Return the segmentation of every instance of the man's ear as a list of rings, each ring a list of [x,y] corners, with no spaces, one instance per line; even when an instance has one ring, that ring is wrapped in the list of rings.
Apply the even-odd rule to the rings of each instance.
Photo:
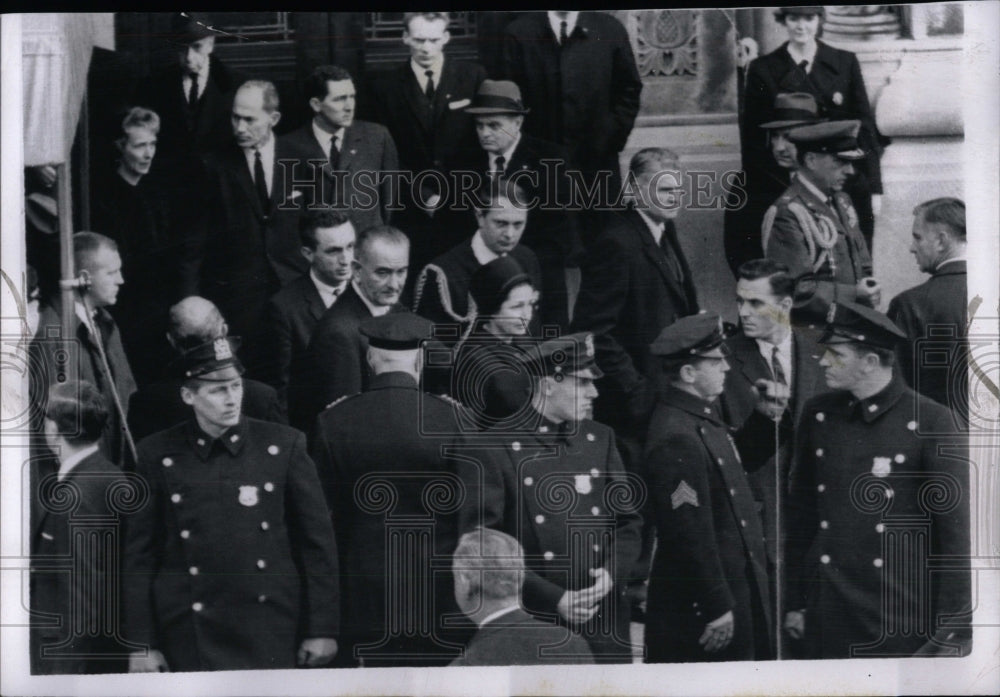
[[[271,113],[270,118],[271,123],[270,124],[272,129],[277,125],[281,118],[281,114],[278,110]]]
[[[321,100],[315,97],[311,97],[308,102],[310,107],[314,113],[318,114],[321,109]]]
[[[695,380],[695,374],[696,370],[694,365],[686,364],[679,369],[679,376],[682,381],[689,384],[693,383]]]
[[[314,256],[314,250],[306,246],[300,246],[300,252],[311,266]]]
[[[195,398],[194,390],[187,386],[181,386],[180,390],[180,394],[183,402],[188,405],[192,405],[194,402],[194,396]]]

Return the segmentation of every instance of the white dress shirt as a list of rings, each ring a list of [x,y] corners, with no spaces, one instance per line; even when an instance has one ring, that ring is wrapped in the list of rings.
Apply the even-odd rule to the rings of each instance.
[[[787,385],[793,385],[792,341],[792,332],[788,331],[783,341],[778,344],[778,361],[784,373]],[[765,340],[757,338],[756,341],[760,353],[769,369],[772,365],[772,356],[775,345]]]
[[[500,257],[485,245],[481,232],[478,228],[476,232],[473,236],[471,243],[473,253],[480,265],[484,265]]]
[[[411,59],[410,64],[422,92],[426,92],[428,77],[425,72],[430,70],[434,81],[435,89],[439,86],[444,62],[444,56],[442,55],[431,66],[427,67],[420,66],[415,60]]]
[[[490,171],[501,173],[497,165],[497,159],[502,155],[505,159],[504,173],[510,167],[511,158],[521,139],[521,134],[519,131],[518,134],[507,149],[500,153],[489,153]]]
[[[375,305],[366,297],[356,282],[352,280],[351,283],[355,291],[372,315],[377,317],[387,314],[391,308],[391,306],[383,305]]]
[[[561,19],[554,11],[548,11],[547,13],[550,26],[557,41],[559,40],[560,34],[560,25],[562,21],[566,21],[566,33],[567,37],[571,36],[575,28],[579,13],[578,11],[567,12],[565,19]]]
[[[793,44],[789,43],[786,50],[789,54],[797,66],[803,61],[807,61],[806,73],[810,72],[813,66],[818,48],[818,44],[814,42],[810,50],[806,53],[802,53],[793,49]]]
[[[71,470],[84,460],[98,451],[99,447],[99,443],[94,443],[60,461],[57,477],[59,481],[64,480]]]
[[[207,86],[209,76],[210,62],[206,61],[204,68],[198,74],[198,99],[202,97]],[[185,74],[182,79],[183,92],[185,100],[187,102],[190,92],[192,78],[190,74]]]
[[[336,139],[339,152],[342,148],[345,128],[339,128],[335,133],[331,133],[319,127],[314,120],[311,123],[312,131],[320,146],[329,159],[331,151],[331,143]]]
[[[654,221],[643,211],[639,209],[636,209],[640,216],[646,224],[650,231],[657,245],[659,246],[664,232],[664,228],[663,223],[658,223]]]
[[[331,307],[346,287],[346,281],[342,284],[338,286],[332,286],[320,280],[316,275],[313,269],[310,269],[309,275],[321,298],[326,308]]]
[[[258,148],[243,148],[245,157],[247,162],[251,177],[253,180],[255,161],[255,153],[259,150],[261,157],[268,194],[272,194],[272,186],[274,173],[275,153],[275,138],[272,131],[269,135],[266,143]]]

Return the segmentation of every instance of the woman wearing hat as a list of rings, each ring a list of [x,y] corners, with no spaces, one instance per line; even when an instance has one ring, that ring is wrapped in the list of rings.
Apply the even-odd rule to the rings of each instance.
[[[789,40],[776,50],[753,61],[748,68],[741,132],[743,160],[748,180],[769,174],[760,165],[769,166],[771,159],[766,149],[762,124],[776,120],[775,97],[782,92],[803,92],[812,94],[818,104],[820,117],[832,120],[859,119],[862,123],[859,142],[867,157],[856,166],[857,174],[845,188],[858,214],[861,229],[870,249],[874,225],[872,195],[882,195],[880,161],[881,152],[890,141],[878,132],[857,57],[854,53],[834,48],[819,40],[825,15],[823,6],[782,7],[775,11],[775,20],[786,28]]]
[[[538,296],[530,277],[517,260],[505,255],[483,265],[473,275],[470,284],[470,293],[475,303],[475,317],[469,335],[458,345],[447,391],[471,410],[481,428],[492,426],[528,405],[530,385],[521,369],[524,352],[531,344],[530,330]]]

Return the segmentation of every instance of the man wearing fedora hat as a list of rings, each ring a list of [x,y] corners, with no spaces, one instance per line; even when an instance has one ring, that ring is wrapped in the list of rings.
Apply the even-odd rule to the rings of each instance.
[[[243,369],[231,340],[222,336],[185,352],[177,364],[181,398],[191,409],[189,420],[141,441],[136,471],[149,485],[149,501],[127,522],[125,551],[125,637],[145,647],[130,656],[129,672],[193,671],[307,667],[327,664],[337,652],[339,613],[336,542],[315,465],[306,452],[305,435],[291,428],[242,415]]]
[[[858,300],[874,307],[880,302],[880,290],[872,275],[873,266],[869,250],[859,227],[858,218],[849,196],[842,191],[846,181],[854,172],[853,163],[865,156],[856,139],[861,125],[857,120],[825,122],[793,128],[788,135],[797,148],[800,167],[793,181],[773,206],[768,209],[762,225],[762,241],[766,257],[786,265],[794,279],[810,273],[835,282],[844,294],[854,293]]]
[[[798,169],[797,150],[787,134],[794,127],[814,123],[820,120],[815,98],[809,93],[779,93],[775,99],[772,120],[760,125],[759,130],[745,128],[741,135],[746,200],[739,209],[726,209],[724,216],[724,244],[726,256],[734,275],[742,264],[762,255],[760,228],[765,212],[789,185],[793,172]],[[762,143],[769,151],[771,157],[766,157],[760,150]],[[763,141],[754,143],[752,148],[750,140]]]
[[[528,109],[524,106],[518,85],[509,81],[484,80],[466,112],[473,116],[480,150],[471,154],[464,168],[478,173],[486,180],[495,176],[503,176],[515,182],[526,193],[529,211],[523,241],[538,257],[542,272],[539,313],[542,325],[557,325],[565,330],[569,319],[566,270],[581,250],[574,211],[569,210],[570,193],[566,170],[566,153],[564,147],[525,133],[522,128]]]
[[[898,373],[894,351],[907,337],[884,314],[848,300],[832,304],[820,342],[826,350],[820,362],[830,391],[808,401],[798,423],[796,454],[791,475],[787,545],[788,579],[784,628],[793,639],[801,640],[806,658],[903,657],[918,655],[965,655],[971,647],[969,570],[960,568],[969,553],[970,517],[969,465],[964,440],[957,437],[954,419],[947,408],[911,391]],[[951,560],[928,574],[934,558]]]

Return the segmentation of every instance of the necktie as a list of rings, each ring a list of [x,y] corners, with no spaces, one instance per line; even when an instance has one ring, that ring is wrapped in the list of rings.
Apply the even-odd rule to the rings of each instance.
[[[338,170],[340,163],[340,150],[338,141],[339,137],[336,135],[331,138],[329,152],[329,163],[332,170]]]
[[[674,230],[672,225],[665,223],[662,225],[659,245],[666,258],[668,267],[678,283],[683,284],[683,272],[673,247],[670,237]]]
[[[259,150],[255,150],[254,161],[254,178],[255,186],[261,207],[266,212],[269,208],[269,197],[263,164]]]
[[[434,97],[435,93],[435,86],[433,78],[433,70],[426,70],[425,74],[427,77],[427,82],[425,90],[425,94],[428,101],[433,102]]]
[[[496,158],[495,163],[495,173],[498,177],[503,174],[505,170],[506,159],[502,154]]]
[[[564,46],[568,39],[567,23],[564,19],[560,23],[560,29],[559,40],[560,46]]]
[[[198,73],[193,73],[189,75],[191,82],[188,98],[189,107],[193,109],[197,106],[198,96]]]
[[[779,385],[787,386],[787,378],[783,368],[779,359],[779,350],[776,344],[773,348],[771,356],[771,368],[774,379]]]
[[[803,73],[807,75],[809,71],[809,61],[803,60],[798,63],[798,67],[801,69]]]

